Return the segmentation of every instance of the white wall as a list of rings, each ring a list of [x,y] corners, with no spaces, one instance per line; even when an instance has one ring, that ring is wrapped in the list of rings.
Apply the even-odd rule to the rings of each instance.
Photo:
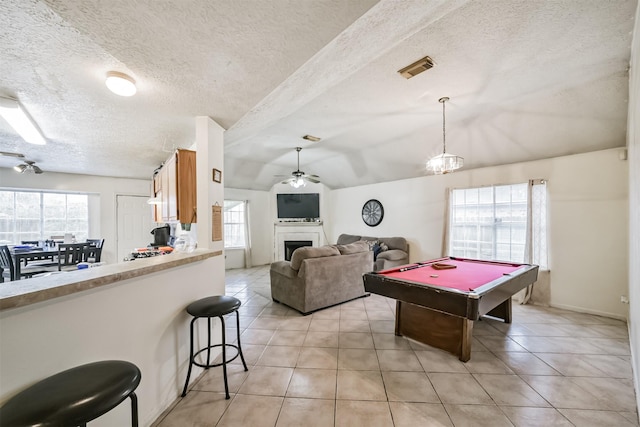
[[[0,168],[0,186],[6,188],[40,190],[46,190],[93,193],[90,197],[90,207],[98,207],[97,218],[91,211],[90,238],[105,238],[105,244],[102,254],[102,261],[109,263],[120,262],[117,258],[116,231],[116,195],[124,195],[149,196],[151,192],[151,177],[147,180],[117,178],[86,175],[46,172],[42,175],[24,174],[19,174],[9,168]],[[152,216],[151,205],[149,211]]]
[[[551,305],[620,318],[626,318],[627,306],[620,302],[620,296],[627,294],[628,272],[628,163],[619,159],[620,148],[591,153],[517,164],[456,172],[448,175],[423,177],[386,183],[335,190],[329,194],[331,210],[327,221],[330,241],[335,241],[340,233],[358,234],[383,237],[402,236],[409,240],[411,261],[418,261],[441,256],[445,207],[445,194],[448,187],[461,188],[487,185],[520,183],[535,178],[548,179],[551,288]],[[360,219],[363,203],[372,198],[380,200],[385,210],[383,222],[377,227],[369,227]]]
[[[640,260],[640,4],[636,11],[631,60],[630,90],[628,124],[628,140],[630,179],[629,201],[630,207],[630,236],[629,259],[634,261],[630,262],[629,278],[629,290],[630,302],[629,325],[630,341],[637,405],[640,409],[640,264],[637,260]]]
[[[117,359],[130,361],[138,366],[142,373],[141,383],[136,391],[139,401],[140,426],[148,426],[180,395],[185,382],[189,356],[189,325],[191,318],[183,308],[197,299],[225,292],[223,275],[211,273],[224,271],[222,255],[197,262],[15,309],[0,311],[0,334],[2,338],[0,349],[0,401],[7,399],[26,386],[66,369],[95,361]],[[130,403],[128,398],[119,406],[90,424],[94,427],[130,426]],[[200,344],[206,342],[206,322],[199,325]],[[195,367],[190,380],[194,381],[203,370]],[[216,319],[215,336],[219,343],[220,323]],[[148,260],[135,261],[142,263]]]

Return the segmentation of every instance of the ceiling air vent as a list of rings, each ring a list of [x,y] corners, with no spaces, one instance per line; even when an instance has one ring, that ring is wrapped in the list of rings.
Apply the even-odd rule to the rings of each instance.
[[[407,79],[409,79],[423,72],[432,68],[434,64],[432,59],[428,56],[427,56],[419,60],[398,71],[398,73]]]

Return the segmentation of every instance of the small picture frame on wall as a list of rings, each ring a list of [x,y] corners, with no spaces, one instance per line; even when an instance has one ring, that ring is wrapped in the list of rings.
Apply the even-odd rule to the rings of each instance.
[[[222,172],[220,170],[213,168],[213,181],[219,183],[221,183],[222,176]]]

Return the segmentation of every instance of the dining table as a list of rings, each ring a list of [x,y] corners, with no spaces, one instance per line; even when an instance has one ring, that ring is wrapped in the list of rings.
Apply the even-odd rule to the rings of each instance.
[[[10,250],[14,263],[15,277],[18,281],[21,277],[21,268],[30,264],[28,263],[37,263],[38,266],[48,267],[57,265],[58,250],[57,246],[45,246],[17,245]]]

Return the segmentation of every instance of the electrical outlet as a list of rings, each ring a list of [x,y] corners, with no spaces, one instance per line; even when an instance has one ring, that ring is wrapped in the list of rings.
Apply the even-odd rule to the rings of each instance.
[[[621,303],[628,304],[629,304],[629,300],[627,296],[626,295],[622,295],[620,298]]]

